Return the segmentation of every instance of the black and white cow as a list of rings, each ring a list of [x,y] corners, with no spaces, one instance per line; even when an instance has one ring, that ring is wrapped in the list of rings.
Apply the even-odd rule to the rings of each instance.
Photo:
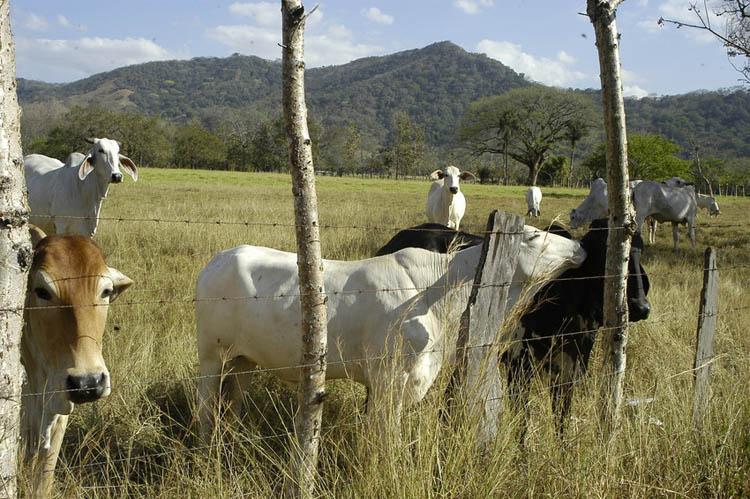
[[[534,295],[528,310],[522,317],[511,346],[502,359],[506,366],[511,401],[525,409],[530,381],[539,366],[553,374],[550,386],[558,433],[562,435],[565,421],[570,410],[573,384],[585,373],[598,328],[603,324],[603,294],[606,254],[607,219],[593,221],[588,232],[580,241],[588,256],[579,268],[568,270],[557,279],[549,283]],[[644,242],[637,234],[632,241],[628,271],[627,293],[628,297],[629,321],[634,322],[646,319],[650,312],[650,305],[646,298],[649,288],[648,278],[640,262]],[[453,237],[459,236],[478,245],[482,238],[444,228],[441,230],[404,230],[397,234],[378,254],[413,246],[444,252]],[[562,227],[551,226],[549,232],[572,239],[571,235]],[[522,441],[525,429],[521,433]]]

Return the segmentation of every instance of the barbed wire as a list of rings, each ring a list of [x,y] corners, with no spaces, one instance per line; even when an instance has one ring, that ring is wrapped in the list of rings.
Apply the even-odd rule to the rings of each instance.
[[[245,220],[203,220],[172,218],[142,217],[99,217],[64,215],[32,215],[37,218],[43,218],[52,220],[61,219],[68,220],[105,221],[125,223],[156,223],[194,225],[211,225],[220,226],[224,225],[237,226],[283,228],[299,228],[309,226],[286,222],[264,222]],[[326,229],[340,229],[386,231],[400,231],[404,230],[430,232],[453,232],[453,229],[381,226],[375,225],[345,225],[312,223],[310,226]],[[699,229],[714,228],[747,227],[747,224],[739,223],[731,223],[721,224],[715,224],[695,225]],[[494,231],[480,230],[476,233],[483,235],[488,234],[509,235],[522,234],[522,231]],[[584,230],[590,231],[609,230],[609,227],[588,227]],[[624,227],[614,227],[613,230],[624,230]]]
[[[503,350],[508,350],[517,344],[532,344],[537,341],[550,340],[562,340],[587,334],[597,334],[621,329],[617,327],[606,327],[602,326],[590,329],[536,336],[529,338],[503,339],[493,342],[457,347],[452,345],[412,352],[400,352],[353,359],[332,360],[325,363],[329,366],[353,364],[391,360],[397,357],[410,357],[422,355],[439,354],[445,355],[462,350],[469,350],[499,347]],[[279,371],[294,370],[318,366],[318,362],[287,365],[269,368],[258,367],[250,370],[223,372],[218,374],[187,376],[140,381],[111,386],[112,391],[126,390],[154,385],[222,378],[265,373],[272,374]],[[48,396],[56,394],[80,391],[76,389],[66,389],[22,394],[21,398],[27,397]],[[701,313],[697,317],[717,317],[722,315],[744,310],[750,310],[750,306],[742,306],[714,313]],[[673,323],[673,318],[664,316],[660,319],[647,319],[644,324],[651,325]]]

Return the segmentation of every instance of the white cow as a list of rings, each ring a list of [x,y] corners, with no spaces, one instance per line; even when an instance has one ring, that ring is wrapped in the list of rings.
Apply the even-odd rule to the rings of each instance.
[[[110,392],[110,377],[102,355],[102,339],[105,328],[108,305],[134,282],[117,270],[107,266],[102,253],[90,237],[77,235],[54,235],[47,237],[36,228],[32,228],[32,241],[34,245],[34,256],[28,279],[28,292],[24,314],[24,327],[21,342],[21,359],[26,371],[22,402],[22,424],[26,458],[31,463],[31,490],[29,498],[50,497],[54,471],[69,417],[75,404],[89,402],[108,396]]]
[[[721,214],[718,204],[715,198],[711,196],[701,194],[697,194],[697,199],[696,199],[698,207],[702,209],[707,210],[710,216],[717,216]]]
[[[675,188],[680,188],[688,186],[693,186],[694,184],[679,177],[673,177],[662,182],[667,186]]]
[[[471,286],[463,285],[472,282],[482,249],[482,244],[453,253],[441,254],[418,248],[406,248],[395,253],[358,261],[324,261],[328,327],[328,379],[350,378],[369,387],[368,413],[384,426],[390,407],[396,420],[400,417],[401,408],[420,401],[434,381],[444,361],[453,354],[457,321],[466,306]],[[245,245],[221,252],[213,258],[201,272],[197,280],[195,313],[201,377],[198,390],[201,432],[206,439],[210,436],[222,384],[220,376],[232,370],[245,373],[257,365],[270,369],[286,383],[297,384],[298,368],[301,358],[300,309],[297,255],[263,247]],[[518,300],[525,282],[544,276],[555,276],[582,263],[586,255],[578,243],[525,225],[517,266],[509,292],[509,307]],[[226,376],[224,383],[232,408],[242,414],[242,389],[248,374]],[[385,401],[389,393],[393,406]]]
[[[649,217],[645,220],[648,227],[648,240],[649,244],[655,244],[656,234],[658,224],[656,219]],[[664,184],[673,188],[680,188],[694,185],[693,183],[678,177],[673,177],[662,182]],[[631,181],[631,190],[634,188]]]
[[[589,194],[579,206],[571,211],[570,216],[570,224],[571,228],[576,228],[584,226],[585,224],[594,220],[607,217],[609,213],[607,186],[606,182],[602,178],[597,178],[592,182]]]
[[[466,207],[466,202],[463,194],[460,190],[459,184],[460,180],[475,179],[474,175],[469,172],[461,172],[456,166],[448,166],[444,168],[436,170],[430,174],[430,178],[436,181],[431,184],[426,206],[426,213],[428,221],[445,225],[457,230],[464,215]]]
[[[120,167],[136,181],[138,177],[137,166],[128,158],[119,153],[119,143],[113,139],[91,139],[92,147],[85,156],[79,153],[72,153],[65,164],[56,159],[37,154],[26,155],[24,163],[29,205],[31,209],[30,221],[48,233],[69,233],[90,236],[95,234],[102,203],[107,194],[110,183],[120,183],[123,178]]]
[[[658,222],[672,222],[673,228],[674,250],[677,250],[679,236],[678,223],[687,223],[692,246],[695,249],[695,242],[694,223],[697,212],[697,204],[694,189],[690,184],[684,187],[671,187],[665,184],[651,181],[644,181],[637,185],[632,194],[636,217],[637,230],[640,232],[647,217],[651,217]]]
[[[526,194],[526,200],[528,209],[526,215],[527,216],[539,217],[541,213],[540,209],[540,205],[542,198],[542,193],[539,187],[535,186],[528,187]]]

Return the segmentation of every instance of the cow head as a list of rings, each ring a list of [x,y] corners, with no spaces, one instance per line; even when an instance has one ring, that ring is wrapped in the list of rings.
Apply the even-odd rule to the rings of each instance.
[[[32,232],[32,240],[35,244],[33,261],[28,283],[28,294],[26,304],[26,322],[22,342],[22,361],[26,368],[30,391],[34,393],[43,393],[45,412],[57,414],[70,414],[74,404],[92,401],[107,396],[110,392],[110,377],[102,356],[102,341],[109,304],[134,283],[119,271],[106,265],[102,253],[90,237],[75,235],[54,235],[47,237],[38,229]]]
[[[429,175],[432,180],[438,180],[442,179],[444,188],[452,194],[457,194],[459,191],[459,184],[461,180],[475,179],[475,176],[469,172],[462,172],[456,167],[451,165],[444,168],[436,170]]]
[[[646,298],[650,285],[647,274],[640,262],[644,243],[639,233],[632,237],[628,266],[627,291],[628,313],[628,322],[635,322],[647,319],[650,313],[650,304]],[[608,231],[608,219],[598,219],[591,223],[589,232],[580,241],[590,256],[580,269],[590,275],[604,276],[606,272],[606,255]],[[591,284],[594,294],[592,298],[598,302],[589,308],[594,312],[596,323],[603,324],[603,300],[604,278],[596,278]]]
[[[589,194],[579,206],[571,211],[570,216],[570,224],[571,228],[575,228],[582,227],[586,222],[608,216],[608,201],[607,184],[603,179],[597,178],[592,182]]]
[[[109,183],[121,183],[124,177],[120,171],[120,167],[133,178],[136,182],[138,178],[138,173],[137,168],[133,161],[119,153],[120,143],[117,141],[105,138],[90,138],[86,140],[92,144],[92,146],[80,165],[78,172],[79,179],[84,180],[91,172],[95,171],[101,182],[105,185]]]

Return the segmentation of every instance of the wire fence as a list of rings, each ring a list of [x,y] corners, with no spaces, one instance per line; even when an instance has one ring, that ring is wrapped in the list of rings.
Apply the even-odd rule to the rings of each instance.
[[[68,308],[82,306],[96,307],[101,306],[153,306],[169,304],[194,304],[201,301],[224,301],[298,299],[307,295],[303,293],[281,293],[268,295],[226,296],[201,299],[193,297],[175,297],[152,300],[119,301],[110,305],[106,303],[75,305],[53,305],[26,307],[26,310],[39,310],[53,308]],[[209,378],[268,373],[272,374],[281,370],[300,369],[311,365],[300,363],[281,367],[260,367],[245,371],[233,371],[217,374],[185,376],[157,379],[147,379],[110,386],[113,394],[150,386],[181,383],[194,383]],[[176,454],[207,451],[222,444],[216,443],[173,449],[127,457],[109,458],[92,462],[59,466],[58,471],[80,470],[152,460]],[[295,228],[297,224],[274,222],[171,219],[159,218],[99,217],[99,221],[106,220],[125,223],[146,223],[195,224],[225,226],[269,227],[274,228],[282,227]],[[327,290],[324,294],[328,296],[338,296],[403,292],[421,293],[433,290],[445,293],[450,289],[456,289],[455,285],[421,287],[400,287],[373,289],[341,290]],[[501,342],[504,349],[530,341],[557,340],[601,332],[617,328],[595,328],[586,330],[535,337],[531,340],[517,338]],[[352,225],[332,225],[320,224],[322,229],[372,230],[397,232],[405,229],[400,227]],[[250,437],[235,443],[254,444],[268,440],[289,438],[290,432],[285,431]],[[332,361],[328,365],[384,361],[392,354]],[[448,355],[446,347],[415,352],[399,352],[398,355],[411,356],[430,354]],[[561,281],[580,281],[609,278],[613,276],[584,276],[580,277],[547,279],[545,283]],[[343,423],[320,428],[324,433],[343,428],[360,426],[365,421],[361,420],[354,423]],[[479,284],[479,288],[504,287],[529,284],[519,281]],[[38,393],[24,393],[22,397],[45,397],[74,390],[52,390]],[[715,315],[730,316],[741,311],[750,310],[750,306],[726,308]],[[750,265],[728,265],[717,269],[699,269],[725,271],[750,270]],[[670,324],[675,318],[666,316],[648,319],[648,324]],[[746,224],[711,224],[701,226],[707,229],[719,228],[746,227]],[[61,277],[55,281],[63,281],[105,276],[95,275]],[[549,383],[548,388],[560,387],[580,382],[577,380],[559,383]],[[468,349],[484,349],[492,347],[492,342],[464,347]],[[4,313],[20,313],[24,308],[0,309]],[[646,276],[671,276],[670,272],[658,273],[647,272]],[[517,232],[492,232],[496,234],[522,234],[523,230]],[[408,229],[434,232],[440,229]],[[460,286],[469,287],[478,285],[468,282]],[[627,372],[645,368],[627,367]],[[602,377],[614,376],[614,373],[603,373]],[[672,377],[683,375],[690,370],[677,373]],[[91,218],[87,217],[64,217],[69,218]],[[491,233],[484,230],[481,235]],[[588,230],[609,230],[604,228]],[[130,483],[122,485],[128,487]]]

